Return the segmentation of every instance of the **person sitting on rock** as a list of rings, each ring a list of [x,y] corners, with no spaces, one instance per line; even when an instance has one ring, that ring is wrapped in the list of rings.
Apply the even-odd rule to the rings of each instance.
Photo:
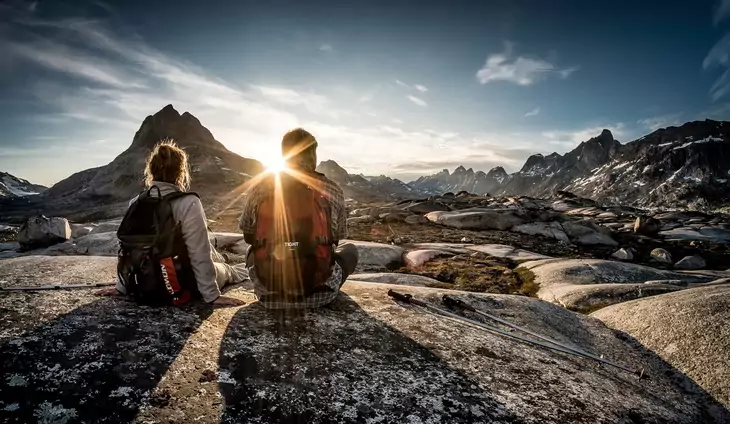
[[[299,128],[284,134],[281,146],[282,154],[286,161],[286,168],[280,172],[270,172],[252,182],[239,223],[245,240],[249,245],[246,262],[256,295],[265,308],[282,309],[316,308],[330,303],[338,296],[339,290],[348,276],[354,272],[358,261],[358,250],[353,244],[345,244],[338,247],[340,241],[347,238],[347,216],[343,191],[337,184],[315,170],[317,159],[317,141],[309,132]]]
[[[117,234],[120,238],[121,249],[118,270],[119,278],[115,287],[97,293],[107,295],[133,294],[138,301],[138,287],[133,288],[134,293],[129,293],[129,281],[125,284],[121,270],[125,247],[125,243],[122,233],[131,227],[146,228],[156,228],[161,225],[158,221],[154,225],[142,222],[129,222],[134,220],[133,216],[148,218],[153,215],[155,220],[160,220],[162,205],[166,199],[169,205],[167,210],[172,215],[170,232],[180,232],[182,237],[167,234],[162,235],[172,237],[183,252],[171,254],[168,263],[163,257],[157,265],[156,273],[162,265],[163,286],[169,287],[169,273],[177,272],[176,278],[189,282],[191,295],[186,295],[182,302],[179,295],[170,304],[179,304],[198,294],[206,302],[218,306],[239,306],[246,302],[232,297],[221,295],[221,288],[225,285],[244,281],[248,279],[247,271],[244,266],[232,266],[224,263],[224,258],[211,246],[208,235],[206,216],[201,201],[196,194],[187,191],[190,184],[190,177],[187,153],[170,140],[157,144],[148,158],[144,172],[147,189],[130,201],[130,206]],[[137,212],[142,201],[150,196],[155,197],[153,201],[156,209],[151,215],[149,211]],[[141,278],[139,271],[132,266],[129,279],[134,280]],[[181,267],[171,262],[179,257],[185,257]],[[154,292],[153,286],[148,292]],[[153,229],[153,234],[160,229]],[[160,240],[160,234],[155,237]],[[170,267],[165,269],[167,263]]]

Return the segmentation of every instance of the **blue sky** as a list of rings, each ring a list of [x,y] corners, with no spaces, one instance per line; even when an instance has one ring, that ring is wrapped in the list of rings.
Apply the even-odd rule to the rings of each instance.
[[[309,129],[320,141],[320,159],[334,159],[351,172],[389,175],[407,180],[461,164],[486,171],[497,165],[516,172],[530,153],[564,153],[607,127],[624,143],[660,127],[704,118],[730,119],[730,1],[429,1],[179,1],[12,1],[0,4],[0,169],[41,184],[52,184],[79,170],[106,164],[126,148],[144,118],[171,102],[180,112],[190,111],[228,148],[244,156],[265,159],[278,152],[281,134],[297,125]]]

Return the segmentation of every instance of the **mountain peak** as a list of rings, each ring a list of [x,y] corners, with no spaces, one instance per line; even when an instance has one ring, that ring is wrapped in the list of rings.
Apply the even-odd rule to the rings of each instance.
[[[466,168],[463,166],[459,166],[454,170],[454,174],[460,173],[464,173],[467,172]]]
[[[174,108],[172,104],[168,104],[159,111],[152,116],[155,118],[163,118],[167,117],[174,118],[179,118],[180,116],[179,112]]]
[[[603,129],[601,133],[598,137],[599,138],[603,139],[614,140],[614,138],[610,130],[606,129]]]

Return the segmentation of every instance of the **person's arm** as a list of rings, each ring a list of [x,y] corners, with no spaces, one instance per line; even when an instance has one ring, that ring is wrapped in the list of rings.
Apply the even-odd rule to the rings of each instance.
[[[214,301],[221,295],[220,290],[216,282],[216,275],[211,254],[211,247],[208,237],[206,219],[202,204],[200,200],[191,196],[192,201],[189,202],[182,215],[181,226],[183,238],[186,246],[199,291],[200,291],[204,301],[209,303]]]
[[[347,212],[345,203],[344,194],[340,189],[336,194],[334,201],[336,208],[336,212],[338,217],[337,222],[337,230],[335,234],[336,240],[338,242],[342,240],[347,239],[348,235],[347,222]]]

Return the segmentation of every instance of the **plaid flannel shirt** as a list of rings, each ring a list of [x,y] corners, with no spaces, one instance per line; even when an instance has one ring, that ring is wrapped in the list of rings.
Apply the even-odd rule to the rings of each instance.
[[[333,301],[338,295],[339,289],[342,284],[342,270],[339,264],[335,263],[330,278],[324,283],[332,289],[331,291],[316,293],[298,302],[289,302],[278,299],[273,292],[268,291],[258,280],[253,261],[247,261],[247,265],[257,298],[269,309],[300,309],[320,307]],[[331,217],[332,233],[335,239],[335,243],[347,238],[347,213],[342,189],[337,184],[320,173],[308,172],[308,182],[314,189],[323,194],[329,203],[331,211]],[[274,188],[273,183],[273,178],[268,178],[254,186],[248,191],[242,214],[239,220],[239,227],[244,234],[254,234],[256,230],[256,217],[259,206]]]

